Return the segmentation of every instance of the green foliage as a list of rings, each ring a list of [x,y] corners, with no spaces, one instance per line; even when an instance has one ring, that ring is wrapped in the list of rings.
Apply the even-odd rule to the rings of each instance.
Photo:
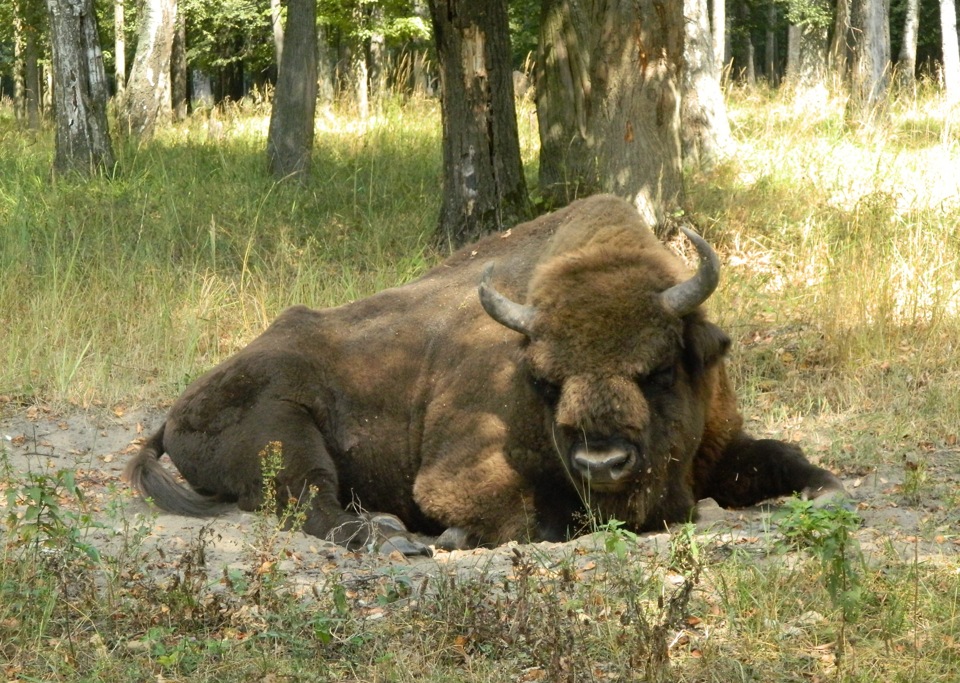
[[[864,598],[861,577],[863,557],[853,534],[863,521],[858,514],[842,505],[817,506],[811,501],[798,498],[790,498],[774,518],[779,530],[791,548],[807,548],[820,560],[826,588],[835,607],[840,610],[845,621],[855,621]]]
[[[833,4],[827,0],[777,0],[778,4],[784,6],[787,19],[790,23],[801,27],[805,27],[825,29],[831,27],[833,20]]]
[[[16,545],[29,548],[34,552],[48,551],[66,553],[69,557],[82,556],[92,562],[100,561],[100,553],[94,545],[86,540],[87,533],[93,528],[101,525],[95,521],[90,513],[83,510],[84,500],[82,490],[77,486],[74,470],[62,469],[54,473],[30,472],[19,486],[11,486],[6,491],[7,512],[5,521]],[[65,507],[60,503],[65,498],[71,498],[80,508],[79,512]]]

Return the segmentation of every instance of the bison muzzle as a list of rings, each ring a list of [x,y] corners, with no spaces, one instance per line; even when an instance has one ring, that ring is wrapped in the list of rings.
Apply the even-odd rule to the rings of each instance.
[[[306,532],[352,547],[384,546],[409,554],[430,552],[416,534],[439,537],[440,546],[496,545],[511,540],[559,540],[614,517],[639,532],[690,519],[699,498],[712,497],[723,506],[747,506],[767,498],[795,493],[825,501],[844,491],[836,476],[809,463],[797,446],[774,440],[756,440],[746,434],[723,360],[731,341],[701,309],[719,281],[719,260],[711,247],[693,231],[683,230],[699,252],[699,266],[692,276],[627,202],[603,194],[584,200],[461,250],[416,281],[334,309],[290,308],[246,347],[191,384],[126,469],[128,482],[164,510],[189,515],[210,515],[229,502],[251,511],[263,504],[260,453],[272,442],[281,443],[283,465],[275,481],[281,500],[306,505]],[[191,488],[180,486],[158,460],[166,452]]]

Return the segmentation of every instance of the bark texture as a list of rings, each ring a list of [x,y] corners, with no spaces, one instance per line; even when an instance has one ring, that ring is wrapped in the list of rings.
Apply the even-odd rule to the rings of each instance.
[[[682,80],[681,121],[681,145],[684,166],[708,168],[725,155],[731,146],[732,139],[723,96],[718,77],[719,71],[714,63],[716,44],[711,45],[711,33],[706,0],[685,0],[684,5],[685,22],[684,65]]]
[[[889,0],[851,0],[851,30],[848,37],[850,48],[850,97],[847,108],[847,119],[859,123],[870,123],[885,116],[890,77],[891,60],[889,26]]]
[[[284,32],[283,60],[280,67],[269,127],[267,146],[268,163],[271,173],[279,179],[293,176],[302,181],[309,175],[313,145],[318,86],[317,61],[316,0],[289,0],[287,4],[287,19]]]
[[[606,3],[589,0],[544,0],[537,66],[536,97],[541,140],[540,185],[544,197],[558,205],[597,192],[608,192],[630,200],[650,224],[659,223],[680,201],[682,193],[680,134],[680,72],[684,39],[683,3],[651,0],[614,0]]]
[[[913,97],[916,97],[916,62],[919,19],[919,0],[907,0],[904,27],[903,39],[898,57],[896,73],[897,73],[897,83],[901,90]]]
[[[106,117],[107,85],[92,0],[47,0],[47,9],[50,22],[54,84],[54,105],[56,120],[56,134],[54,172],[63,174],[73,172],[89,175],[114,168],[114,157]]]
[[[141,8],[140,27],[136,51],[125,95],[126,126],[129,133],[141,139],[147,139],[153,136],[158,125],[170,119],[172,109],[171,90],[171,58],[174,39],[177,0],[145,0]]]
[[[943,78],[946,101],[951,106],[960,103],[960,48],[958,44],[956,9],[955,0],[940,0],[940,12],[943,41]]]
[[[474,241],[484,234],[507,229],[529,216],[529,201],[521,163],[512,79],[508,22],[505,0],[493,0],[481,3],[470,0],[431,0],[430,8],[441,71],[444,177],[438,236],[441,245],[455,247]]]

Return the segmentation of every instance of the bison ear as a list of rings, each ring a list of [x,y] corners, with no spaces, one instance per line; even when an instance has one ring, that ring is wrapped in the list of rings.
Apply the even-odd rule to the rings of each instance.
[[[684,332],[684,354],[688,371],[693,375],[699,374],[717,363],[728,351],[731,341],[727,334],[716,325],[705,320],[700,316],[688,316]]]

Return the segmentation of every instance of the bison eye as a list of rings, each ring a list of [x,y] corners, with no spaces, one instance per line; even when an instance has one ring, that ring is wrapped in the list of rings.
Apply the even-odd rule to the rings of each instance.
[[[560,400],[561,388],[559,384],[550,381],[541,377],[531,376],[530,381],[534,390],[541,399],[550,407],[555,407]]]
[[[637,381],[638,385],[643,389],[647,388],[668,389],[672,388],[676,380],[676,368],[674,364],[670,364],[655,370],[649,374],[638,376]]]

